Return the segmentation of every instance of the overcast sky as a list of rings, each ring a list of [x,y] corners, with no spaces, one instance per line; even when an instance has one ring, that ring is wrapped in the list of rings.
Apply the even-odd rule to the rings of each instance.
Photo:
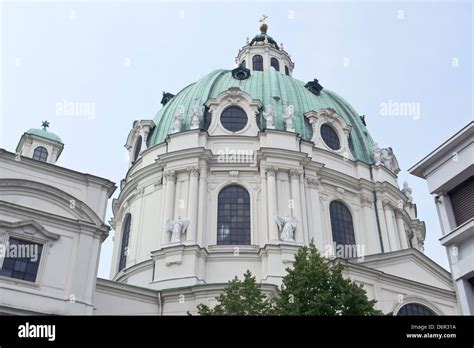
[[[269,33],[278,43],[282,42],[295,63],[294,77],[306,81],[318,78],[323,86],[343,96],[361,115],[365,113],[369,131],[381,147],[392,147],[402,170],[399,176],[400,186],[406,179],[412,188],[419,219],[426,221],[427,235],[425,244],[426,254],[444,267],[448,267],[445,251],[438,241],[441,234],[434,203],[424,181],[408,174],[406,170],[473,119],[472,59],[473,6],[470,1],[446,2],[299,2],[195,2],[177,3],[153,1],[43,2],[1,2],[1,42],[0,147],[13,152],[23,131],[39,126],[45,118],[51,122],[50,130],[61,136],[66,146],[57,165],[104,177],[118,183],[125,175],[127,168],[124,144],[134,119],[152,119],[159,109],[162,91],[176,92],[214,69],[235,67],[234,58],[247,39],[258,33],[258,19],[263,14],[268,15]],[[109,278],[113,231],[103,246],[98,276]],[[414,109],[407,115],[388,115],[383,112],[384,105],[401,105],[396,103],[413,103]],[[69,115],[60,111],[64,102],[73,102],[90,108],[94,113]],[[112,216],[109,208],[107,220]]]

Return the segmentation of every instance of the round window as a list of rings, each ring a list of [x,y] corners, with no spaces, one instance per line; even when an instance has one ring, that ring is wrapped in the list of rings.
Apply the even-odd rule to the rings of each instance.
[[[225,109],[222,113],[220,119],[222,125],[226,129],[230,131],[235,132],[242,130],[247,124],[248,120],[246,113],[240,107],[232,106]]]
[[[327,124],[323,124],[321,127],[321,136],[323,140],[326,144],[329,147],[334,150],[338,150],[340,147],[340,141],[338,136],[335,130],[331,126]]]

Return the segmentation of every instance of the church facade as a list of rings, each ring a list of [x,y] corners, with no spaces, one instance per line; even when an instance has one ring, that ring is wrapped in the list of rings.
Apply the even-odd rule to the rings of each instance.
[[[105,205],[115,188],[113,184],[103,179],[94,180],[98,190],[93,196],[59,187],[71,199],[80,199],[83,217],[89,216],[97,232],[91,232],[89,268],[81,276],[65,268],[71,283],[61,283],[63,300],[69,304],[72,284],[81,283],[86,287],[80,294],[84,314],[194,314],[199,303],[211,305],[229,280],[250,270],[269,296],[274,296],[298,248],[313,241],[322,254],[330,261],[343,263],[346,276],[363,285],[370,299],[376,299],[378,309],[400,315],[417,314],[445,315],[460,314],[450,274],[424,254],[425,224],[417,218],[410,187],[405,183],[401,189],[397,179],[399,167],[391,147],[379,147],[370,135],[363,118],[340,96],[324,87],[315,79],[305,82],[292,78],[294,64],[289,54],[267,34],[267,25],[262,24],[260,33],[239,50],[234,70],[214,70],[176,94],[164,93],[161,109],[153,119],[135,121],[125,143],[130,156],[129,169],[120,184],[120,194],[112,202],[113,216],[110,223],[115,232],[110,280],[96,279],[98,252],[108,230],[104,223]],[[0,238],[8,239],[11,230],[32,220],[34,235],[49,245],[71,238],[82,238],[82,224],[70,238],[30,216],[9,215],[0,207]],[[24,134],[16,154],[0,152],[0,160],[13,168],[37,161],[40,155],[29,138],[36,138],[35,131]],[[1,174],[0,186],[13,193],[2,196],[1,201],[29,206],[30,197],[18,203],[16,197],[21,194],[6,183],[19,173],[13,169]],[[51,146],[48,153],[60,155],[61,142],[48,140],[44,136],[37,138]],[[12,280],[0,273],[0,292]],[[57,156],[48,163],[36,163],[50,169],[63,170],[53,164]],[[63,314],[69,311],[38,309],[38,312]],[[15,303],[0,303],[1,308],[15,308]],[[63,258],[75,255],[64,251]],[[31,176],[28,180],[35,182],[39,178]],[[26,234],[19,239],[29,240]],[[43,281],[41,276],[34,283]]]

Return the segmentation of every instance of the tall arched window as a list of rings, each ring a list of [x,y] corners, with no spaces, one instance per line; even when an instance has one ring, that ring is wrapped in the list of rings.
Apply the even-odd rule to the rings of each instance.
[[[285,65],[285,74],[288,75],[289,75],[289,71],[288,66]]]
[[[142,142],[142,136],[138,136],[136,141],[135,144],[135,148],[134,150],[132,163],[136,162],[140,154]]]
[[[263,59],[261,55],[254,55],[252,59],[253,66],[253,70],[256,71],[263,71]]]
[[[127,259],[128,251],[129,238],[130,234],[131,222],[131,214],[128,213],[125,218],[122,227],[122,235],[120,249],[119,271],[125,268]]]
[[[35,148],[33,155],[33,159],[40,160],[38,161],[47,162],[48,152],[45,147],[39,146]]]
[[[355,237],[354,233],[352,217],[350,212],[348,208],[341,202],[337,201],[330,202],[330,213],[331,225],[333,240],[336,244],[336,248],[338,245],[349,246],[355,246]],[[347,255],[344,248],[344,255],[336,255],[339,257],[354,257],[357,255]]]
[[[437,314],[427,307],[421,304],[415,303],[410,303],[405,305],[400,308],[396,315],[399,316],[436,316]]]
[[[275,70],[280,71],[279,62],[277,59],[272,57],[270,61],[271,66],[275,68]]]
[[[221,190],[218,197],[218,211],[217,234],[217,244],[222,245],[250,245],[250,199],[249,194],[246,189],[238,185],[230,185]]]

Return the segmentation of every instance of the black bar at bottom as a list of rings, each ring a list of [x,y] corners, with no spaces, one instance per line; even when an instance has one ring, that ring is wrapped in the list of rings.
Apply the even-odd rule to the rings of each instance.
[[[224,344],[251,345],[284,344],[290,346],[301,344],[330,344],[373,345],[401,344],[405,345],[428,346],[441,345],[474,347],[474,317],[463,316],[415,317],[394,317],[390,316],[364,317],[203,317],[195,316],[183,317],[165,316],[159,317],[125,316],[0,316],[0,347],[5,348],[16,346],[81,345],[92,345],[125,344],[134,347],[151,343],[170,345],[179,344],[200,345]]]

